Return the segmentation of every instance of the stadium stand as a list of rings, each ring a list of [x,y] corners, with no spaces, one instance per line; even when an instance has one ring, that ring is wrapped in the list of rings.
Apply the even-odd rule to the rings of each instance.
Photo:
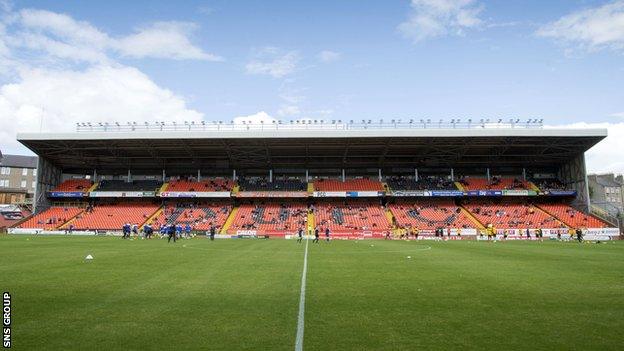
[[[170,180],[168,185],[165,191],[176,192],[214,192],[231,191],[235,185],[235,182],[231,180],[222,178],[217,178],[213,179],[208,179],[200,181],[188,180]]]
[[[33,228],[50,230],[58,228],[65,223],[77,215],[82,212],[83,208],[73,207],[50,207],[50,208],[33,216],[19,225],[19,228]]]
[[[574,228],[602,228],[609,227],[608,224],[593,216],[581,212],[566,204],[541,204],[538,206],[550,214],[558,218],[567,225]]]
[[[356,231],[384,231],[392,229],[392,224],[386,216],[384,212],[384,208],[375,201],[322,202],[318,203],[313,206],[317,226],[319,226],[322,230],[329,226],[331,232],[336,232],[338,233],[347,231],[351,232]]]
[[[274,178],[272,182],[269,182],[268,179],[261,177],[241,177],[238,181],[241,191],[307,191],[307,183],[300,179],[296,178]]]
[[[162,186],[162,182],[155,180],[136,180],[131,182],[127,182],[123,180],[104,180],[99,183],[97,190],[100,191],[156,191]]]
[[[434,230],[441,227],[464,228],[475,228],[478,226],[463,212],[461,207],[455,204],[453,200],[446,200],[422,200],[402,201],[388,205],[396,221],[396,225],[400,227],[405,227],[416,228],[420,230]]]
[[[314,180],[314,187],[315,191],[383,191],[384,188],[381,182],[372,180],[365,178],[359,178],[355,179],[346,179],[344,182],[340,180],[332,179],[322,179]]]
[[[218,229],[222,227],[232,209],[232,204],[204,203],[178,203],[163,206],[163,211],[149,223],[155,228],[159,228],[165,225],[177,224],[184,225],[189,224],[193,230],[208,230],[213,226]]]
[[[508,177],[492,177],[490,181],[485,178],[468,177],[464,177],[459,180],[459,183],[463,186],[465,190],[515,190],[513,189],[527,190],[528,186],[527,182],[522,180],[518,178]]]
[[[63,226],[65,228],[71,225],[77,230],[120,230],[124,223],[136,224],[140,226],[161,207],[151,203],[118,203],[116,204],[106,204],[91,206],[87,207],[84,212],[77,216],[75,220]]]
[[[417,181],[414,176],[394,176],[390,177],[387,177],[386,182],[391,190],[458,190],[454,183],[454,182],[445,177],[433,176],[419,177]]]
[[[491,200],[484,200],[476,201],[468,201],[463,205],[467,209],[485,226],[492,225],[496,228],[503,229],[511,229],[562,228],[566,226],[563,223],[551,215],[532,204]]]
[[[69,179],[64,181],[51,191],[58,192],[84,192],[88,190],[93,184],[91,180],[85,179]]]
[[[220,124],[214,124],[215,129],[203,137],[188,138],[187,132],[172,126],[170,134],[116,130],[114,134],[104,128],[94,141],[86,134],[77,134],[71,145],[77,152],[56,152],[61,147],[66,148],[66,134],[49,133],[43,136],[23,135],[19,141],[42,158],[36,182],[38,195],[32,201],[38,215],[15,224],[35,227],[119,230],[125,222],[141,225],[148,221],[158,226],[168,223],[189,224],[202,232],[215,224],[221,233],[243,231],[271,232],[281,235],[294,232],[301,226],[327,228],[348,237],[357,232],[375,232],[371,237],[406,225],[429,230],[445,227],[478,229],[489,224],[502,229],[549,229],[573,227],[608,227],[605,231],[587,231],[615,237],[618,233],[617,221],[605,214],[598,214],[602,219],[582,213],[567,205],[575,196],[581,208],[590,208],[589,201],[583,193],[588,187],[582,155],[606,136],[606,130],[586,130],[582,133],[565,129],[527,129],[514,122],[504,128],[478,128],[469,124],[450,133],[442,128],[429,128],[429,122],[421,121],[424,130],[409,130],[415,125],[410,122],[409,127],[381,122],[379,126],[353,123],[324,125],[305,124],[306,131],[302,133],[298,126],[272,124],[271,133],[238,130],[236,124],[226,124],[233,129],[222,133]],[[88,179],[70,179],[77,174],[88,174],[94,170],[105,180],[99,181],[97,190],[111,193],[90,195],[91,205],[82,214],[74,194],[51,194],[48,187],[60,192],[81,192],[94,187]],[[171,177],[166,185],[160,182],[163,167]],[[552,151],[552,142],[569,152],[563,154]],[[314,175],[310,183],[290,175]],[[217,178],[176,177],[198,173]],[[486,165],[494,170],[496,176],[485,178]],[[149,139],[151,152],[145,153],[143,139]],[[101,147],[108,141],[107,154],[101,158]],[[129,183],[119,177],[120,171],[133,180]],[[351,177],[344,181],[335,176],[340,173]],[[227,179],[237,174],[240,178],[238,183]],[[271,169],[278,175],[268,181]],[[172,143],[172,134],[180,139]],[[527,169],[533,178],[526,179]],[[54,187],[59,179],[67,180]],[[52,173],[54,179],[43,179]]]
[[[307,206],[303,203],[286,202],[282,203],[268,202],[269,203],[260,202],[255,203],[245,204],[240,206],[230,229],[231,231],[242,230],[254,230],[263,232],[278,231],[284,231],[293,233],[300,227],[305,228],[307,215]]]

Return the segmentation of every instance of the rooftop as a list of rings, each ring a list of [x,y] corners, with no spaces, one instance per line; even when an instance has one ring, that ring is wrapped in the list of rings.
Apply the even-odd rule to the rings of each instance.
[[[164,169],[298,169],[418,167],[488,167],[495,164],[503,167],[550,166],[564,163],[584,152],[607,136],[607,129],[571,129],[543,127],[539,121],[534,123],[461,123],[454,121],[447,123],[412,122],[368,123],[337,123],[326,123],[258,124],[236,123],[172,124],[80,125],[78,132],[60,133],[18,133],[18,140],[34,152],[66,170],[86,170],[101,169],[158,171]]]
[[[0,159],[0,166],[6,167],[19,168],[37,168],[37,156],[30,156],[14,155],[4,154]]]

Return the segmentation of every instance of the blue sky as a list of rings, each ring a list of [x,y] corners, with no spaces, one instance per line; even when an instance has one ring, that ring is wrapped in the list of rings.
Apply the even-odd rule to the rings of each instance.
[[[401,1],[275,1],[267,2],[247,1],[147,2],[23,1],[4,4],[0,73],[0,119],[18,118],[20,122],[6,132],[10,138],[16,131],[37,129],[42,118],[44,130],[62,130],[76,121],[133,120],[230,120],[236,117],[296,119],[303,118],[347,119],[410,118],[543,118],[550,125],[585,123],[608,127],[617,134],[624,130],[624,1],[547,1],[409,0]],[[24,150],[12,141],[1,148],[18,152]],[[623,163],[609,163],[612,170],[624,171]]]

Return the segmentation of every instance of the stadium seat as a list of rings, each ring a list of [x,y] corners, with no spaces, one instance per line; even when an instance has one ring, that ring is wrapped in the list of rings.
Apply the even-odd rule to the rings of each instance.
[[[257,202],[259,203],[245,204],[240,206],[230,229],[231,231],[242,230],[271,231],[285,231],[294,232],[301,227],[305,229],[307,216],[307,206],[302,203],[294,203],[290,202],[280,203],[267,203]]]
[[[445,177],[429,176],[419,177],[417,182],[414,176],[392,176],[386,178],[386,182],[391,190],[458,190],[453,181]]]
[[[307,183],[301,179],[295,178],[274,178],[272,182],[269,182],[268,179],[259,177],[247,177],[237,180],[241,191],[307,191]]]
[[[102,180],[98,186],[97,191],[156,191],[162,186],[162,182],[155,180],[136,180],[131,182],[127,182],[123,180]]]
[[[603,228],[610,227],[610,225],[603,221],[591,215],[586,214],[577,210],[570,206],[565,204],[541,204],[538,206],[547,212],[561,220],[562,222],[571,227],[576,228]]]
[[[19,225],[19,228],[33,228],[49,230],[56,229],[83,211],[83,209],[76,207],[51,207],[46,210],[33,216]]]
[[[464,205],[480,222],[486,226],[490,224],[499,229],[535,229],[540,228],[544,229],[565,228],[563,223],[547,213],[531,204],[524,203],[499,202],[487,200],[475,201],[469,201]]]
[[[91,180],[85,179],[69,179],[64,181],[55,188],[54,188],[53,192],[84,192],[88,190],[93,184]]]
[[[232,208],[231,204],[205,203],[197,204],[185,204],[165,205],[162,212],[150,222],[154,228],[159,228],[165,225],[177,224],[183,225],[190,224],[193,230],[200,230],[207,231],[213,226],[220,229],[224,224]]]
[[[159,205],[148,203],[121,203],[117,204],[97,205],[92,207],[88,207],[83,213],[76,217],[76,220],[70,223],[76,230],[121,230],[124,223],[136,224],[140,226],[152,215],[159,209]]]
[[[356,179],[346,179],[343,183],[341,180],[331,179],[319,179],[314,181],[314,187],[315,191],[383,191],[384,189],[383,185],[381,182],[364,178],[360,178]]]
[[[549,179],[533,179],[532,182],[534,184],[541,190],[543,191],[558,190],[568,190],[566,184],[561,181],[557,179],[551,178],[547,178]]]
[[[314,206],[314,210],[316,225],[323,230],[327,227],[333,232],[356,231],[382,231],[389,230],[393,227],[389,219],[385,215],[383,207],[376,202],[366,201],[354,201],[350,202],[328,202],[318,203]]]
[[[441,227],[462,228],[476,228],[476,224],[451,200],[434,200],[428,201],[422,200],[420,201],[417,200],[413,201],[403,201],[388,205],[396,221],[397,226],[404,227],[416,228],[420,230],[434,230]]]
[[[218,178],[214,179],[208,179],[200,181],[178,180],[174,180],[170,181],[166,191],[173,192],[214,192],[231,191],[235,185],[235,182],[231,180],[222,178]]]
[[[511,190],[515,189],[522,190],[529,190],[527,182],[518,178],[508,177],[492,177],[489,182],[486,178],[469,177],[465,177],[461,179],[460,178],[459,183],[461,183],[465,190]]]

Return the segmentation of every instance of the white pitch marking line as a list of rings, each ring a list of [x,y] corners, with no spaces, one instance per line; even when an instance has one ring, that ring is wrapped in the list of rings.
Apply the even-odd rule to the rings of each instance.
[[[299,306],[297,328],[296,340],[295,347],[295,351],[303,351],[304,325],[305,303],[306,275],[307,277],[307,262],[308,248],[309,238],[306,234],[306,244],[304,257],[304,261],[302,273]]]

